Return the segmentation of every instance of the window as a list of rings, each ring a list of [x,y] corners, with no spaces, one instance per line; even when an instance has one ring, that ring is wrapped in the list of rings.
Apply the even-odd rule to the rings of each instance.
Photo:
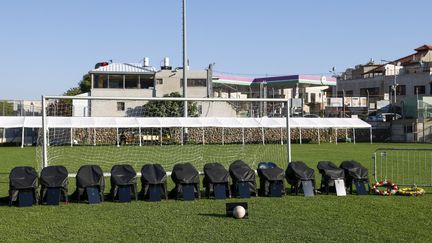
[[[138,88],[139,80],[139,76],[137,75],[125,75],[125,88],[130,88],[128,89],[134,88]]]
[[[188,81],[188,87],[206,87],[207,81],[206,79],[190,79],[186,80]],[[183,79],[181,79],[180,82],[180,87],[183,87]]]
[[[399,95],[406,95],[406,85],[398,85],[396,89],[396,94]]]
[[[163,79],[156,79],[156,84],[161,85],[163,84]]]
[[[117,102],[117,111],[125,111],[125,102]]]
[[[206,79],[192,79],[188,80],[188,86],[195,87],[197,86],[202,87],[206,87]]]
[[[316,93],[311,93],[311,98],[310,102],[312,103],[316,103]]]
[[[94,87],[92,88],[107,88],[108,82],[108,75],[96,74],[95,73],[93,83]]]
[[[405,127],[406,133],[413,133],[414,131],[413,126],[411,125],[406,125]]]
[[[368,96],[378,96],[379,94],[379,87],[375,87],[373,88],[361,88],[360,91],[360,96],[364,96],[363,97],[370,95]]]
[[[109,88],[123,88],[123,75],[109,75]]]
[[[406,95],[406,85],[398,85],[396,88],[396,95]],[[394,94],[393,89],[392,90],[393,85],[392,85],[390,86],[389,87],[389,93]]]
[[[425,86],[414,86],[414,95],[419,94],[424,94],[426,93]]]
[[[140,79],[140,85],[141,89],[150,89],[148,88],[153,87],[154,81],[153,79],[149,79],[148,77],[141,76]]]
[[[352,97],[353,95],[353,91],[351,90],[349,90],[345,92],[345,96]]]

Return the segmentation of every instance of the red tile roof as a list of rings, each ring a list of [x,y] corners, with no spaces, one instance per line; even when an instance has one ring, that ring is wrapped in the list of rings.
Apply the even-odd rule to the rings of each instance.
[[[415,49],[415,51],[419,51],[417,52],[427,50],[432,50],[432,45],[425,45],[421,46]]]

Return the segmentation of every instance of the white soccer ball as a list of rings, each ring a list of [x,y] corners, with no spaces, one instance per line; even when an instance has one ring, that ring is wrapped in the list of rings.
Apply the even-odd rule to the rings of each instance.
[[[244,207],[240,206],[236,206],[233,210],[233,215],[236,219],[240,219],[244,218],[245,214],[246,216],[246,211]]]

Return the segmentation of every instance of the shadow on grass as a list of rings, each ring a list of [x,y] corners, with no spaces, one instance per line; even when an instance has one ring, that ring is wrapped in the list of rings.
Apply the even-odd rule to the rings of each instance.
[[[221,218],[225,218],[227,217],[226,214],[222,214],[210,213],[201,213],[197,215],[207,217]]]

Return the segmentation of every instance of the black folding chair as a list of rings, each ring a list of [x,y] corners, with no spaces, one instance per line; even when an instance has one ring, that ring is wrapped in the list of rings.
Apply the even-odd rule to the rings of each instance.
[[[356,187],[356,191],[358,195],[365,195],[369,193],[370,189],[368,173],[368,169],[359,163],[359,162],[352,160],[348,161],[343,161],[340,166],[340,168],[344,170],[345,176],[345,186],[350,188],[349,189],[351,195],[353,192],[353,183]]]
[[[335,193],[336,192],[336,188],[335,181],[339,179],[343,180],[345,179],[345,175],[344,170],[338,167],[333,163],[330,161],[321,161],[317,163],[317,168],[322,177],[320,186],[321,190],[325,190],[326,194],[329,194],[330,188],[334,189]]]
[[[79,201],[87,200],[88,204],[96,204],[104,201],[104,196],[105,182],[103,173],[101,168],[97,165],[85,165],[81,166],[77,173],[76,178],[76,190],[74,193],[75,198]]]
[[[120,165],[114,165],[111,170],[111,178],[110,176],[111,185],[110,194],[113,201],[124,202],[129,202],[133,199],[137,200],[137,190],[136,173],[132,166],[125,164]]]
[[[203,169],[204,173],[203,186],[205,189],[205,195],[209,198],[213,195],[215,199],[225,199],[230,197],[229,180],[229,175],[228,171],[224,167],[224,166],[219,163],[206,163]]]
[[[142,189],[140,195],[143,199],[154,202],[157,201],[161,201],[161,199],[168,199],[167,186],[167,177],[165,169],[159,164],[147,164],[142,167],[141,172],[141,177]]]
[[[177,199],[182,199],[186,201],[189,201],[200,198],[200,186],[199,173],[192,164],[188,163],[184,163],[182,164],[176,164],[173,169],[171,177],[175,184],[175,188],[171,191],[171,195]]]
[[[229,168],[229,171],[232,181],[231,189],[232,195],[241,198],[250,198],[252,194],[252,196],[256,196],[257,194],[256,180],[255,171],[250,168],[251,167],[241,160],[237,160],[232,163]]]
[[[16,167],[12,169],[9,175],[9,205],[11,206],[15,201],[19,207],[26,207],[31,206],[38,203],[38,196],[37,192],[38,184],[38,175],[34,168],[26,166]]]
[[[289,163],[285,173],[286,178],[288,182],[291,186],[291,193],[294,191],[297,196],[301,189],[305,196],[314,196],[315,182],[314,170],[306,165],[303,161],[293,161]]]
[[[68,201],[68,173],[67,169],[63,166],[49,166],[42,169],[40,179],[41,188],[40,193],[40,201],[42,204],[53,205],[58,205],[61,200],[67,203]]]

